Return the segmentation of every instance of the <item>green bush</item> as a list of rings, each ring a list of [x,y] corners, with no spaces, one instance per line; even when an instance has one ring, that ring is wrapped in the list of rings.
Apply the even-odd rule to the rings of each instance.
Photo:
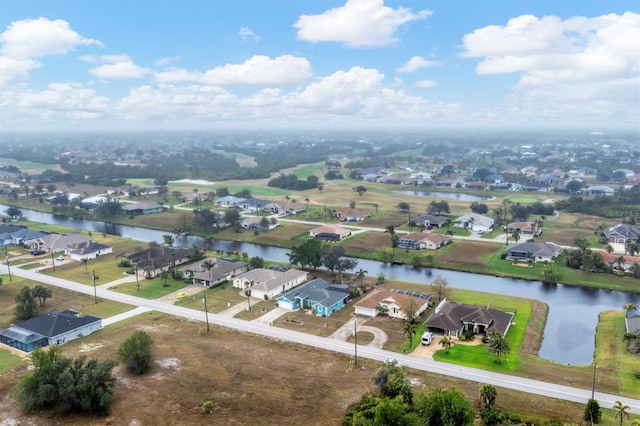
[[[149,334],[143,331],[137,330],[123,342],[118,351],[118,359],[126,365],[127,370],[128,370],[135,374],[142,375],[149,371],[152,359],[151,348],[153,341]]]

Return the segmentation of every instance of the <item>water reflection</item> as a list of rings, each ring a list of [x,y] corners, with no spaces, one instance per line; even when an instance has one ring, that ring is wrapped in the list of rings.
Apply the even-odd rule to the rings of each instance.
[[[475,195],[463,193],[453,192],[424,191],[416,190],[394,190],[393,192],[398,194],[418,196],[423,196],[452,199],[464,201],[484,201],[493,200],[497,197],[491,196]]]
[[[589,364],[593,359],[595,332],[599,313],[606,310],[620,309],[627,303],[640,304],[640,294],[596,289],[558,284],[544,284],[539,281],[531,281],[428,268],[414,268],[408,265],[393,265],[359,258],[357,267],[368,271],[369,276],[375,277],[381,272],[389,279],[412,282],[428,286],[436,274],[442,275],[448,282],[450,287],[509,295],[540,300],[548,305],[549,309],[544,336],[539,354],[543,358],[562,363],[581,365]],[[116,235],[144,242],[161,242],[167,232],[81,219],[72,219],[45,213],[23,210],[24,214],[29,220]],[[280,262],[288,262],[288,249],[245,243],[213,240],[211,249],[227,252],[245,252],[249,255]],[[191,246],[195,244],[203,249],[206,242],[204,238],[190,235],[177,237],[177,243],[184,246]],[[4,210],[8,207],[0,205],[0,210]]]

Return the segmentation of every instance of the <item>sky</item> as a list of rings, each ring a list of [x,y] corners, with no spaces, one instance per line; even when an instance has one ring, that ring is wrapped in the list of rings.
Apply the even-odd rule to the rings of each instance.
[[[200,130],[302,130],[573,129],[587,132],[617,130],[640,132],[640,10],[639,1],[556,0],[81,0],[0,0],[0,131],[195,129]]]

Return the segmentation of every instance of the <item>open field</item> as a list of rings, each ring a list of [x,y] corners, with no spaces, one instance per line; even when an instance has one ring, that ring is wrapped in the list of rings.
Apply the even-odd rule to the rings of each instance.
[[[207,334],[201,324],[151,312],[111,326],[84,339],[70,342],[63,346],[66,355],[74,357],[82,355],[102,360],[115,357],[119,344],[135,330],[145,330],[154,340],[153,350],[154,364],[151,371],[143,376],[132,376],[120,365],[113,371],[117,379],[111,415],[106,418],[85,415],[51,416],[46,413],[26,416],[18,411],[9,392],[25,370],[19,367],[0,375],[0,418],[37,425],[135,424],[184,425],[227,424],[242,425],[255,424],[256,418],[266,425],[339,425],[346,408],[370,388],[370,378],[380,363],[361,359],[357,368],[350,370],[347,356],[215,327]],[[497,406],[513,413],[524,414],[533,418],[579,422],[584,406],[498,388]],[[435,385],[442,387],[453,386],[461,390],[473,401],[477,396],[480,384],[418,371],[406,370],[415,390],[427,390]],[[210,414],[202,414],[199,405],[206,400],[214,401],[215,411]],[[603,410],[603,426],[616,425],[611,411]]]

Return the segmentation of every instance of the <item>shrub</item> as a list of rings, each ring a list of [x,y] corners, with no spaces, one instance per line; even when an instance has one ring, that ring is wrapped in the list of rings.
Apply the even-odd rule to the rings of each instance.
[[[141,375],[149,371],[151,367],[151,361],[152,357],[151,352],[151,347],[153,341],[148,333],[140,330],[136,331],[123,342],[118,351],[118,359],[125,364],[127,369],[135,374]]]

